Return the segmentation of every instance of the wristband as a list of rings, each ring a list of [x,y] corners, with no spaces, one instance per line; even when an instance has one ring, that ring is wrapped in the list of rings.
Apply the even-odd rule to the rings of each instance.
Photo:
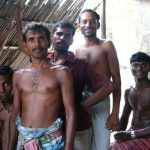
[[[135,131],[131,131],[130,134],[131,138],[134,139],[136,138]]]

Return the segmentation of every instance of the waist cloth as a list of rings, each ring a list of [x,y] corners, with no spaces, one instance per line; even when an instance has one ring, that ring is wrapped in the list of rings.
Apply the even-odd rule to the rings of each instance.
[[[25,127],[21,125],[21,119],[18,117],[17,116],[16,123],[19,133],[17,146],[17,150],[62,150],[64,147],[64,139],[62,133],[62,129],[61,129],[63,121],[59,118],[54,121],[50,127],[46,128],[31,128]]]
[[[115,142],[110,144],[110,150],[150,150],[150,137],[142,137],[144,138],[139,138],[127,141],[121,142]],[[135,131],[139,129],[132,127],[131,127],[128,131],[134,130]]]

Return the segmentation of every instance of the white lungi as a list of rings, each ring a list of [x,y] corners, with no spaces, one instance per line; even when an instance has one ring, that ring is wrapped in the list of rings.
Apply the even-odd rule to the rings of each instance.
[[[92,116],[92,145],[91,150],[107,150],[109,149],[110,141],[110,132],[105,126],[107,119],[110,114],[110,98],[108,97],[106,98],[105,99],[105,100],[99,103],[92,108],[92,110],[93,110],[95,114],[93,118]]]

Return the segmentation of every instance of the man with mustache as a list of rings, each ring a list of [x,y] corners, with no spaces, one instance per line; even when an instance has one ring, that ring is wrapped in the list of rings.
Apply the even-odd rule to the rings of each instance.
[[[12,113],[11,122],[11,129],[9,149],[13,150],[16,146],[18,132],[16,130],[15,121],[16,119],[17,128],[19,132],[17,147],[18,150],[27,149],[38,149],[51,150],[49,149],[58,150],[73,150],[73,146],[75,131],[75,113],[74,98],[72,77],[69,69],[61,65],[56,66],[49,62],[47,58],[47,50],[50,45],[50,33],[48,28],[41,23],[31,22],[24,27],[23,34],[23,39],[25,47],[31,59],[31,66],[28,68],[19,70],[14,73],[13,81],[14,95],[14,108]],[[61,112],[62,106],[64,106],[66,121],[65,143],[64,138],[62,131],[62,125],[63,121],[61,118]]]
[[[77,110],[77,131],[75,139],[74,149],[77,150],[90,150],[91,142],[91,118],[89,112],[92,106],[96,104],[101,101],[112,92],[113,88],[113,86],[109,79],[103,74],[99,71],[94,68],[91,68],[91,67],[86,61],[78,59],[71,53],[68,50],[73,41],[73,38],[75,31],[73,24],[68,21],[58,21],[52,28],[52,36],[51,38],[54,51],[54,52],[49,54],[48,57],[49,58],[51,63],[62,65],[64,65],[70,68],[73,76],[74,85],[75,99],[76,106]],[[96,93],[92,96],[84,100],[82,100],[82,93],[84,89],[87,85]]]
[[[96,104],[102,100],[111,93],[113,89],[113,85],[112,84],[107,77],[100,72],[93,68],[84,60],[77,59],[73,54],[73,53],[68,51],[69,48],[73,41],[73,38],[75,31],[73,24],[67,21],[61,21],[55,24],[54,25],[52,31],[52,38],[51,38],[54,51],[54,52],[48,54],[48,58],[50,59],[50,62],[55,64],[62,65],[66,66],[70,68],[73,76],[74,86],[75,100],[77,111],[77,121],[76,125],[77,127],[77,131],[75,139],[75,150],[90,150],[91,144],[91,118],[89,112],[92,106]],[[20,8],[19,6],[17,10],[16,8],[16,21],[19,45],[20,49],[26,52],[26,51],[23,44],[22,43],[20,32],[21,26]],[[82,99],[82,92],[83,92],[86,85],[87,85],[96,93],[91,97],[89,98],[84,101]]]

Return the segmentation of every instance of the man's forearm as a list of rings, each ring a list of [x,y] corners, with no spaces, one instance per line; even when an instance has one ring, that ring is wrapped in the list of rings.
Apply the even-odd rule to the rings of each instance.
[[[119,80],[118,83],[114,83],[114,90],[112,94],[113,96],[113,102],[112,113],[118,115],[119,115],[120,102],[121,98],[121,83]]]
[[[135,137],[138,138],[146,137],[150,137],[150,127],[146,127],[146,128],[138,130],[135,131]]]
[[[113,85],[111,81],[108,81],[100,88],[90,97],[81,103],[81,104],[85,109],[89,109],[93,106],[102,101],[113,91]]]
[[[73,150],[74,142],[76,128],[76,124],[75,120],[77,119],[75,119],[76,117],[74,112],[73,115],[67,116],[66,119],[67,120],[66,133],[65,146],[65,150]]]
[[[117,114],[115,115],[119,115],[120,101],[120,99],[121,95],[117,92],[115,93],[114,91],[113,96],[113,104],[112,113]]]
[[[9,150],[15,150],[16,148],[17,143],[18,131],[16,127],[15,120],[16,122],[16,115],[14,112],[11,114],[10,123],[10,127],[9,125],[10,129],[10,133],[9,144]]]

